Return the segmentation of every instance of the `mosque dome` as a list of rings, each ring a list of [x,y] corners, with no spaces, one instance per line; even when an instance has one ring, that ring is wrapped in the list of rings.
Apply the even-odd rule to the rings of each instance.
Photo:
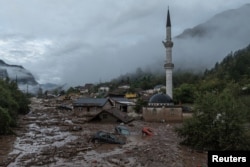
[[[161,93],[160,93],[153,95],[149,100],[149,105],[165,105],[172,104],[173,102],[173,101],[169,95]]]

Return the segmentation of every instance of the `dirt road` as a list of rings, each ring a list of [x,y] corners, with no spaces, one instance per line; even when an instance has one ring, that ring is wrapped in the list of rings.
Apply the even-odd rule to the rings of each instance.
[[[20,117],[19,128],[15,129],[17,136],[2,136],[0,139],[0,166],[7,166],[11,167],[20,166],[61,166],[79,166],[102,167],[131,166],[138,167],[142,166],[187,167],[206,166],[207,157],[207,153],[200,153],[179,145],[180,140],[176,135],[174,128],[178,124],[156,123],[151,123],[140,121],[134,121],[127,125],[131,131],[131,135],[127,139],[126,145],[104,144],[94,144],[88,141],[91,135],[97,131],[102,130],[110,132],[114,132],[114,128],[117,124],[86,123],[84,119],[75,117],[71,111],[66,111],[58,110],[53,107],[50,107],[41,100],[33,100],[31,112],[24,116]],[[148,126],[154,129],[155,136],[142,136],[141,132],[142,126]]]

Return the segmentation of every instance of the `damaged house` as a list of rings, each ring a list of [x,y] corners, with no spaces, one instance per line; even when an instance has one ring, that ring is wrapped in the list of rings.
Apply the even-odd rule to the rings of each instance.
[[[73,103],[74,114],[78,116],[93,116],[97,114],[103,110],[111,109],[113,106],[112,102],[107,98],[78,98],[80,99],[76,99]]]
[[[81,116],[90,117],[86,119],[90,120],[88,121],[108,122],[122,122],[126,123],[132,121],[132,119],[126,115],[128,114],[114,107],[114,101],[113,101],[109,98],[79,98],[73,102],[73,107],[74,113],[75,115],[81,117]]]
[[[132,101],[126,98],[120,97],[111,97],[110,99],[112,102],[114,106],[114,108],[115,108],[123,112],[132,112],[134,111],[135,103]]]
[[[125,113],[121,111],[114,108],[113,109],[105,110],[102,111],[89,120],[89,121],[94,122],[103,122],[101,123],[111,122],[115,123],[117,122],[122,123],[120,122],[124,123],[128,123],[132,121],[134,119],[130,117]]]

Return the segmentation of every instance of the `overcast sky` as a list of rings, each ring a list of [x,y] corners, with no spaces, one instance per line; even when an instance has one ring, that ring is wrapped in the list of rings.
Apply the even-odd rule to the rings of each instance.
[[[165,39],[165,27],[167,10],[169,5],[172,25],[172,36],[179,35],[184,29],[193,27],[207,20],[216,14],[225,10],[238,8],[243,5],[249,2],[249,0],[211,0],[207,1],[195,0],[190,0],[186,1],[180,0],[14,0],[8,1],[4,0],[0,0],[0,58],[9,64],[21,65],[25,68],[33,73],[39,83],[67,83],[70,85],[81,85],[92,82],[107,81],[115,77],[132,71],[139,67],[157,65],[156,62],[165,60],[165,51],[161,41]],[[156,60],[155,54],[162,54],[162,60]],[[159,50],[159,45],[162,50]]]

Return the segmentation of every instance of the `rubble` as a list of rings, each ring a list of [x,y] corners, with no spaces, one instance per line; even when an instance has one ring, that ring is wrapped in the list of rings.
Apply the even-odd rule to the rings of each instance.
[[[9,139],[8,145],[4,146],[0,144],[0,166],[7,166],[9,167],[20,166],[94,166],[98,167],[109,166],[114,167],[119,166],[154,166],[185,167],[201,165],[206,166],[207,153],[192,151],[188,148],[178,145],[180,140],[174,131],[176,124],[158,123],[150,123],[137,120],[128,124],[131,134],[130,136],[127,136],[127,143],[123,145],[93,143],[89,142],[90,137],[97,131],[102,130],[110,132],[114,132],[114,127],[118,125],[117,123],[88,123],[82,118],[78,118],[74,116],[71,111],[59,110],[46,107],[41,100],[37,101],[33,100],[32,107],[32,112],[21,117],[19,123],[20,127],[14,130],[18,135]],[[142,127],[152,127],[154,130],[154,136],[142,136],[141,131]],[[0,143],[4,143],[5,137],[0,137]],[[50,103],[46,106],[52,106]]]

